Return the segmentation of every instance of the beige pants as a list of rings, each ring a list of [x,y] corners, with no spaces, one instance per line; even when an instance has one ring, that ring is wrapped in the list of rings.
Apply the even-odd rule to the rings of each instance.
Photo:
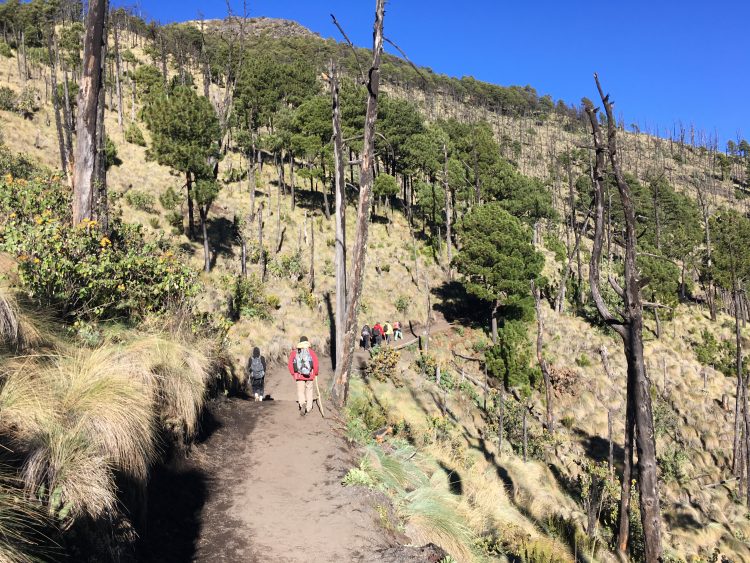
[[[306,409],[308,412],[312,410],[314,381],[303,381],[299,380],[296,381],[298,402],[299,405],[306,405]]]

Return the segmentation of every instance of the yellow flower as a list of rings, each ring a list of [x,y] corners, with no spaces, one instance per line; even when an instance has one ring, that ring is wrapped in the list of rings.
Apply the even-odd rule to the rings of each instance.
[[[37,216],[35,219],[36,224],[41,225],[43,222],[44,221],[42,217],[41,216]]]
[[[125,290],[125,286],[123,284],[119,284],[117,287],[117,290],[121,292],[124,292]]]
[[[101,238],[100,244],[102,248],[105,248],[111,245],[111,242],[109,238],[105,236]]]
[[[40,259],[35,257],[33,260],[34,265],[35,264],[39,264],[41,261]]]
[[[7,175],[6,173],[5,179],[6,183],[10,184],[13,183],[13,177],[9,172]]]

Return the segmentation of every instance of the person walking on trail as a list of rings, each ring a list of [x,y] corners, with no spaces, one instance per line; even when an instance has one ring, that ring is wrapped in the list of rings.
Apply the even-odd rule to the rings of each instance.
[[[362,346],[365,350],[369,350],[371,346],[372,331],[368,325],[364,325],[361,332],[362,342]]]
[[[251,385],[253,396],[255,401],[263,401],[265,395],[264,392],[264,387],[266,368],[266,360],[260,353],[260,349],[255,347],[251,356],[248,361],[246,372]]]
[[[401,328],[401,323],[398,321],[393,322],[394,342],[400,340],[398,339],[403,339],[403,336]]]
[[[383,327],[384,334],[386,342],[386,343],[390,345],[393,339],[393,335],[394,331],[393,327],[390,323],[387,320]]]
[[[384,332],[381,325],[378,321],[372,328],[373,338],[373,345],[376,347],[380,346],[382,341],[384,337]]]
[[[289,371],[296,382],[297,390],[298,407],[301,417],[312,411],[314,380],[319,372],[319,366],[317,354],[311,349],[311,346],[306,336],[302,336],[296,348],[292,350],[289,357],[288,366]]]

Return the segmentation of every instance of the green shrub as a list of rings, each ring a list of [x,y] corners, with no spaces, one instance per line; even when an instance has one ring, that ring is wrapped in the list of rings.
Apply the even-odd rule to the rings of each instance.
[[[401,314],[404,315],[408,311],[410,304],[410,299],[405,295],[401,295],[397,297],[397,298],[394,304],[395,309]]]
[[[657,460],[661,475],[662,482],[669,483],[674,482],[680,485],[684,484],[688,481],[687,468],[689,460],[686,450],[674,444],[662,451]]]
[[[13,57],[13,54],[11,48],[6,42],[2,41],[0,41],[0,56],[7,58],[9,58]]]
[[[122,160],[118,156],[117,148],[115,144],[108,135],[105,138],[105,168],[108,169],[112,166],[118,166],[122,164]]]
[[[127,129],[125,131],[125,135],[124,135],[126,142],[140,146],[145,147],[147,143],[140,128],[139,128],[135,122],[131,122]]]
[[[360,443],[366,443],[372,441],[372,433],[379,429],[387,425],[387,417],[384,409],[374,399],[371,393],[367,392],[360,395],[359,394],[350,396],[346,409],[347,417],[347,435],[350,440]]]
[[[309,308],[314,310],[317,305],[317,300],[313,292],[311,292],[307,287],[301,287],[298,291],[295,297],[295,302],[301,305],[305,305]]]
[[[490,347],[486,350],[487,366],[490,375],[502,380],[507,388],[519,388],[523,393],[528,393],[537,380],[537,370],[531,367],[532,354],[527,329],[527,324],[522,321],[507,321],[498,331],[498,344]]]
[[[584,353],[582,353],[577,359],[576,357],[575,363],[580,367],[588,367],[592,365],[590,358]]]
[[[544,241],[545,247],[553,253],[556,261],[563,265],[567,263],[567,250],[564,243],[554,234],[548,234],[544,236]]]
[[[167,211],[173,211],[177,206],[181,204],[182,200],[182,195],[175,191],[173,187],[169,186],[159,197],[160,205]]]
[[[402,384],[397,369],[400,358],[400,352],[387,346],[381,346],[370,349],[370,358],[366,366],[365,371],[366,375],[379,381],[384,381],[391,380],[399,388]]]
[[[678,415],[670,405],[659,395],[655,393],[655,388],[652,387],[652,395],[654,395],[652,402],[654,425],[654,432],[657,438],[666,435],[675,436],[680,426],[680,419]]]
[[[272,306],[265,294],[265,287],[261,280],[255,275],[245,276],[237,276],[234,283],[233,296],[233,305],[235,317],[269,319]]]
[[[281,279],[289,279],[295,281],[300,281],[307,273],[307,269],[302,260],[302,256],[300,252],[292,252],[294,253],[285,254],[278,256],[269,264],[268,269],[272,274]]]
[[[342,481],[342,485],[347,486],[361,486],[369,488],[373,488],[375,484],[372,478],[367,472],[360,467],[354,467],[349,470]]]
[[[156,217],[151,217],[149,220],[149,225],[154,229],[159,229],[160,227],[160,223],[158,218]]]
[[[70,192],[67,184],[53,178],[24,180],[5,175],[0,178],[0,249],[17,257],[19,276],[23,288],[40,305],[58,310],[64,315],[87,319],[139,317],[148,312],[164,310],[172,306],[188,304],[198,290],[194,274],[163,241],[146,242],[140,226],[113,222],[109,236],[103,236],[95,221],[85,221],[75,227],[70,224]]]
[[[37,89],[31,86],[26,86],[18,97],[15,103],[15,110],[26,119],[31,119],[33,115],[39,108],[38,102],[39,100],[39,93]]]
[[[136,209],[150,213],[154,212],[155,199],[152,194],[138,190],[132,189],[125,194],[125,199],[130,206]]]
[[[16,93],[10,88],[6,86],[0,86],[0,110],[7,111],[16,111]]]
[[[184,229],[183,222],[183,215],[178,211],[172,211],[167,214],[166,219],[168,223],[172,228],[175,234],[182,234]]]

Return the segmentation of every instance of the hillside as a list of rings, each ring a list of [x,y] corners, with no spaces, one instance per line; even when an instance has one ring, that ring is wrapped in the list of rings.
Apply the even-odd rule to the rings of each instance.
[[[331,476],[315,475],[328,495],[355,498],[375,524],[372,543],[438,545],[456,561],[616,561],[617,475],[623,467],[626,360],[621,339],[599,321],[587,292],[592,229],[586,228],[591,140],[580,108],[555,103],[531,89],[495,86],[418,72],[401,59],[385,57],[382,132],[417,123],[404,141],[394,134],[378,150],[381,174],[394,176],[395,192],[378,196],[371,224],[364,288],[356,325],[398,320],[413,330],[409,346],[368,355],[359,351],[349,404],[332,424],[309,431],[327,448],[316,459],[343,447],[343,433],[351,451],[337,453]],[[289,82],[299,77],[290,70],[306,58],[311,70],[299,80],[316,94],[297,102],[294,93],[252,125],[253,116],[228,127],[218,169],[219,192],[211,203],[207,223],[211,272],[202,272],[204,245],[200,235],[189,237],[185,226],[184,174],[154,159],[154,120],[145,111],[152,96],[123,73],[125,122],[119,126],[113,87],[108,90],[105,127],[120,160],[106,174],[111,217],[142,226],[145,238],[169,252],[199,278],[195,319],[207,318],[219,336],[226,382],[219,395],[234,395],[244,380],[248,356],[257,345],[281,380],[286,355],[304,333],[323,356],[326,372],[330,372],[335,299],[333,206],[328,145],[308,132],[318,126],[315,109],[329,107],[327,87],[319,76],[335,53],[347,75],[356,76],[356,65],[345,45],[325,40],[296,23],[259,17],[242,24],[249,60],[263,51],[272,66],[285,64]],[[744,313],[732,310],[727,287],[706,282],[703,233],[690,233],[692,248],[667,259],[674,268],[665,273],[647,263],[667,289],[656,297],[669,303],[661,318],[647,314],[643,341],[652,398],[666,561],[750,561],[750,522],[742,488],[731,471],[737,385],[731,363],[735,336],[735,312],[741,321],[739,344],[750,345]],[[669,139],[621,128],[622,166],[635,184],[642,184],[643,244],[650,246],[652,211],[665,239],[647,250],[667,254],[677,224],[695,216],[696,231],[727,207],[748,215],[748,171],[742,158],[723,156],[711,140],[696,131],[677,131]],[[501,312],[500,343],[493,346],[487,300],[471,293],[464,275],[448,264],[443,215],[458,226],[480,205],[497,197],[540,255],[542,355],[551,364],[555,433],[545,427],[546,398],[533,347],[538,333],[528,294]],[[15,94],[36,89],[32,115],[0,110],[2,142],[12,150],[54,170],[60,166],[48,67],[32,60],[27,81],[18,76],[17,50],[0,59],[0,78]],[[237,414],[256,406],[234,397],[212,404],[231,426],[191,448],[195,466],[230,482],[238,466],[217,467],[211,456],[229,455],[234,440],[249,440],[243,460],[259,459],[261,481],[270,481],[286,460],[261,452]],[[168,78],[177,84],[187,71],[191,91],[206,92],[220,114],[224,109],[227,82],[212,72],[221,66],[168,54]],[[251,522],[248,513],[225,507],[220,486],[202,514],[209,526],[226,516],[238,517],[228,540],[214,531],[202,532],[229,553]],[[453,197],[442,191],[443,161],[420,162],[419,145],[431,132],[442,126],[455,157],[449,164],[447,141],[444,176],[467,184],[453,187]],[[159,58],[136,21],[122,27],[132,69],[158,69]],[[460,143],[482,134],[481,128],[464,133],[462,126],[483,122],[491,137],[464,150],[486,150],[495,159],[481,176],[478,164],[463,161]],[[218,61],[227,53],[217,47],[238,34],[239,21],[203,21]],[[108,320],[70,323],[78,340],[85,329],[128,342]],[[346,222],[353,233],[358,195],[353,165],[348,170]],[[637,508],[631,512],[630,560],[643,560]],[[665,181],[672,199],[647,208],[655,176]],[[252,88],[238,89],[235,112],[255,110]],[[607,274],[619,275],[622,252],[616,239],[607,261]],[[568,297],[555,305],[565,266],[571,266]],[[470,246],[460,228],[451,242],[457,255]],[[243,499],[255,495],[251,476],[241,482]],[[243,277],[240,238],[246,239],[248,277]],[[621,211],[611,203],[607,206],[616,233]],[[248,137],[260,168],[249,170]],[[350,140],[349,160],[356,161],[362,146]],[[327,497],[326,508],[336,523],[336,502]],[[291,417],[274,418],[282,429],[292,428]],[[131,126],[141,130],[143,144],[133,142]],[[258,234],[257,209],[262,209],[262,248]],[[716,320],[703,302],[716,299]],[[290,389],[278,388],[279,406]],[[690,287],[679,295],[678,281]],[[576,230],[583,241],[573,248]]]

